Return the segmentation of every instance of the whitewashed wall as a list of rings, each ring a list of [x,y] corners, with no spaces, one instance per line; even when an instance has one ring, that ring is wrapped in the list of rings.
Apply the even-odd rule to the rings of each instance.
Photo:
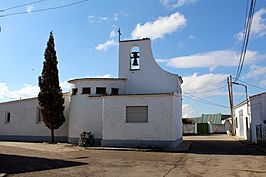
[[[99,139],[103,138],[102,137],[102,101],[102,97],[88,97],[88,95],[75,95],[71,96],[70,104],[69,129],[69,136],[68,141],[71,143],[76,143],[80,135],[83,131],[89,131],[94,134],[94,138]]]
[[[119,146],[127,146],[128,144],[136,142],[145,146],[145,143],[149,144],[149,141],[156,144],[156,143],[160,144],[160,141],[167,144],[167,141],[172,143],[176,142],[180,142],[182,138],[182,129],[180,124],[181,124],[181,112],[173,109],[173,101],[177,101],[172,97],[177,97],[172,95],[140,95],[136,95],[134,96],[122,96],[104,97],[103,118],[103,145],[110,146],[114,145],[119,144]],[[126,123],[126,106],[148,106],[148,123]],[[176,105],[178,110],[180,104],[179,100]]]
[[[26,99],[8,102],[4,103],[0,103],[0,138],[8,140],[43,140],[50,136],[50,130],[45,126],[43,122],[37,124],[37,113],[38,101],[36,97],[31,99]],[[65,123],[61,127],[55,131],[55,136],[61,137],[66,139],[68,130],[68,112],[69,114],[68,105],[68,97],[65,97],[65,112],[64,112],[66,119]],[[11,116],[11,120],[10,123],[5,123],[5,112],[10,112]]]
[[[248,132],[247,132],[249,127],[246,126],[246,117],[248,117],[248,126],[250,123],[250,116],[248,114],[247,108],[247,104],[244,104],[234,109],[235,117],[236,119],[237,117],[236,137],[237,136],[241,138],[247,139],[248,137]],[[243,119],[240,119],[239,111],[240,111],[243,110]],[[240,126],[241,122],[243,125],[243,133],[245,134],[241,135],[240,131],[242,131]]]
[[[257,142],[256,135],[256,126],[264,123],[262,122],[266,120],[266,94],[261,94],[256,96],[250,97],[251,111],[251,123],[252,131],[251,136],[252,134],[252,140],[253,142]]]
[[[174,130],[174,133],[175,139],[180,139],[178,138],[182,137],[182,101],[181,94],[173,94],[175,95],[171,98],[173,99],[172,101],[173,111],[174,127],[173,126]]]
[[[180,93],[181,78],[174,74],[167,72],[160,67],[156,62],[153,57],[151,49],[151,41],[148,39],[144,39],[142,40],[121,41],[119,44],[119,78],[127,78],[126,87],[127,93],[169,93],[173,92]],[[131,50],[133,46],[138,46],[140,49],[140,70],[133,70],[135,71],[130,70],[130,58]]]

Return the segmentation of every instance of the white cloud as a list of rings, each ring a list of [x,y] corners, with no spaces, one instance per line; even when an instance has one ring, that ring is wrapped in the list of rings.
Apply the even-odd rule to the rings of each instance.
[[[30,11],[32,11],[34,7],[31,5],[29,5],[25,8],[27,8],[27,12],[30,13],[32,12]]]
[[[195,94],[197,95],[195,96],[206,96],[206,95],[210,96],[219,95],[224,95],[228,93],[223,91],[222,90],[226,88],[226,79],[228,75],[226,74],[215,74],[211,73],[200,75],[199,75],[196,73],[193,74],[188,76],[182,77],[183,79],[182,90],[183,88],[184,93]]]
[[[96,50],[101,51],[105,51],[109,48],[113,46],[117,46],[118,44],[114,39],[110,39],[105,42],[100,44],[98,44],[95,48]]]
[[[140,38],[145,38],[147,37],[152,39],[153,40],[160,38],[164,38],[165,35],[168,34],[172,33],[181,28],[185,27],[187,23],[187,20],[184,15],[183,15],[178,12],[177,12],[169,16],[161,17],[160,16],[157,20],[150,22],[146,22],[146,23],[142,25],[138,23],[133,31],[131,35],[133,39]]]
[[[196,117],[200,115],[200,113],[198,112],[201,112],[189,104],[182,104],[182,118],[189,118]]]
[[[119,17],[124,16],[128,16],[128,14],[124,12],[117,12],[113,14],[112,20],[116,22],[117,21],[119,20]]]
[[[109,35],[109,39],[103,43],[98,44],[95,48],[96,50],[101,51],[105,51],[111,47],[116,46],[118,46],[118,43],[114,38],[118,35],[117,28],[114,24],[113,27],[113,28]]]
[[[60,82],[60,86],[63,92],[69,92],[70,88],[70,83],[69,85],[68,81],[62,81],[64,82]]]
[[[95,23],[108,22],[112,21],[117,22],[119,19],[119,17],[128,16],[128,14],[124,12],[117,12],[115,13],[111,16],[104,16],[98,17],[93,15],[89,15],[88,18],[89,22],[91,23]]]
[[[109,19],[106,17],[100,17],[99,19],[103,21],[107,21]]]
[[[169,60],[160,59],[156,59],[156,62],[159,63],[167,63],[168,61]]]
[[[213,51],[204,53],[200,53],[192,55],[187,56],[177,57],[165,60],[167,61],[167,65],[176,68],[209,68],[210,71],[212,71],[216,68],[220,66],[229,67],[237,66],[238,65],[240,53],[236,51],[232,50],[216,50],[218,51]],[[265,55],[262,55],[255,51],[247,50],[245,60],[245,64],[251,64],[261,59],[265,59],[266,57]]]
[[[22,86],[22,88],[15,90],[10,90],[6,83],[0,83],[0,101],[3,100],[12,100],[30,98],[37,97],[38,94],[40,90],[38,86],[30,85],[26,84]],[[64,92],[69,91],[70,87],[70,86],[67,81],[64,81],[60,83],[60,86],[63,91]]]
[[[111,78],[112,77],[111,74],[104,74],[102,75],[90,76],[86,76],[86,78]],[[68,79],[71,80],[76,78],[70,78],[72,79]]]
[[[250,34],[251,37],[257,38],[266,35],[266,19],[264,18],[263,18],[266,14],[266,8],[261,8],[261,9],[254,13],[251,29]],[[241,31],[240,32],[236,34],[236,38],[240,41],[244,40],[243,39],[244,33],[245,32]]]
[[[248,78],[253,78],[257,76],[266,75],[266,67],[264,66],[259,66],[253,65],[251,66],[250,66],[249,70],[246,76]]]
[[[109,38],[112,38],[116,37],[118,32],[117,31],[115,27],[110,33],[109,36]]]
[[[188,4],[196,2],[198,0],[161,0],[160,2],[165,6],[169,7],[174,8],[180,7]]]
[[[103,75],[94,76],[97,78],[111,78],[111,74],[105,74]]]
[[[192,40],[196,38],[192,35],[190,35],[189,34],[188,39]]]
[[[38,95],[39,91],[39,87],[37,86],[28,85],[24,85],[21,89],[11,91],[6,84],[7,83],[0,83],[0,100],[3,99],[14,99],[27,98],[36,97]]]
[[[97,23],[108,21],[108,17],[102,16],[104,17],[96,17],[93,15],[89,15],[88,18],[89,22],[92,23],[96,23],[99,22]]]

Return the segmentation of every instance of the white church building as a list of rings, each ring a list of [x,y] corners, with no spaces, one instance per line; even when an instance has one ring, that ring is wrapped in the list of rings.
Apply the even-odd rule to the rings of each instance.
[[[85,131],[93,132],[96,143],[102,146],[125,147],[143,147],[166,148],[175,148],[182,140],[182,93],[181,89],[182,79],[180,76],[164,71],[156,62],[152,54],[150,39],[146,38],[135,40],[125,40],[119,42],[119,78],[83,78],[70,80],[71,91],[64,94],[65,102],[65,113],[66,121],[59,129],[55,131],[56,140],[62,142],[77,143],[81,133]],[[0,140],[31,141],[48,141],[50,138],[50,131],[41,120],[41,116],[37,98],[32,98],[0,103]]]

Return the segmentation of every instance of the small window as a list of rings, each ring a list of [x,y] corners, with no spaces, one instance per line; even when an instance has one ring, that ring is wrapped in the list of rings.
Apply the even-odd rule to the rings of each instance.
[[[11,122],[11,113],[9,112],[5,112],[5,123],[8,124]]]
[[[91,94],[91,88],[89,87],[86,87],[82,88],[82,94]]]
[[[238,118],[236,116],[235,121],[235,127],[238,128]]]
[[[77,95],[78,89],[77,88],[73,88],[72,90],[72,94],[70,95]]]
[[[141,123],[148,122],[148,106],[127,106],[126,109],[126,122],[129,123]]]
[[[112,88],[111,93],[111,95],[118,95],[119,91],[119,89],[117,88]]]
[[[42,119],[41,108],[37,107],[36,110],[36,124],[37,124],[41,123]]]
[[[97,87],[96,90],[96,94],[106,94],[106,88],[104,87]]]

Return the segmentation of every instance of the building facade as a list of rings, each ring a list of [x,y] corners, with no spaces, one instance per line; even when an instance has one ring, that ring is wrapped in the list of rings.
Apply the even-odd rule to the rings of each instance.
[[[138,40],[119,41],[119,74],[118,78],[83,78],[70,80],[71,90],[68,94],[64,94],[65,102],[65,110],[66,122],[55,133],[58,139],[72,143],[77,143],[80,135],[83,131],[89,131],[93,133],[97,144],[104,146],[129,147],[141,147],[172,148],[176,147],[182,140],[182,93],[181,89],[182,79],[180,76],[165,71],[157,64],[152,55],[150,39],[146,38]],[[38,100],[35,98],[2,103],[0,103],[0,117],[2,120],[0,130],[0,138],[7,140],[43,140],[49,137],[50,131],[40,121],[40,116],[38,104]]]
[[[249,101],[244,101],[240,103],[234,107],[236,131],[236,136],[237,136],[244,139],[257,143],[257,126],[266,124],[266,109],[262,109],[266,107],[266,92],[252,96],[249,97]]]

